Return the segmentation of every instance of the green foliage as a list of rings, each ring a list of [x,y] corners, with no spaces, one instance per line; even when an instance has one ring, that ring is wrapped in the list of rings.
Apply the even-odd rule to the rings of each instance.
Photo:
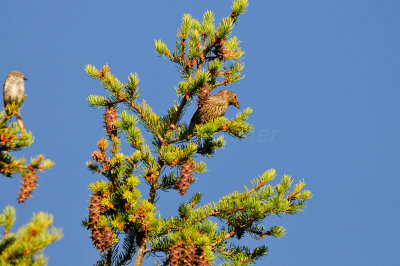
[[[16,213],[14,208],[8,205],[0,216],[0,226],[4,228],[3,236],[0,236],[0,265],[46,265],[46,260],[42,253],[45,246],[46,246],[55,241],[59,240],[62,236],[62,231],[51,226],[53,222],[53,217],[47,213],[41,212],[34,214],[32,220],[27,224],[23,226],[15,233],[11,233],[11,230],[15,222],[16,217]]]
[[[230,17],[225,17],[227,18],[223,18],[218,27],[215,33],[215,38],[220,40],[222,39],[226,39],[230,36],[234,26],[234,22],[232,18]]]
[[[231,16],[235,18],[240,15],[244,13],[245,13],[246,10],[248,6],[249,5],[247,0],[235,0],[232,7],[232,12]]]
[[[165,43],[160,40],[155,40],[155,46],[157,53],[165,57],[167,57],[171,56],[171,55],[170,51]]]
[[[243,55],[238,38],[231,35],[239,16],[244,13],[249,4],[247,0],[234,0],[230,16],[224,17],[216,27],[213,12],[206,11],[201,22],[188,14],[184,15],[176,36],[176,48],[172,52],[162,40],[155,40],[155,53],[175,63],[182,79],[175,88],[177,98],[164,115],[157,115],[145,100],[139,100],[139,76],[131,73],[127,83],[120,82],[110,71],[107,65],[100,69],[89,65],[84,70],[104,87],[106,95],[90,95],[87,99],[90,106],[96,108],[106,107],[103,117],[106,136],[99,141],[88,165],[90,172],[101,174],[102,178],[89,186],[92,193],[89,209],[89,219],[82,222],[92,233],[93,244],[102,254],[96,265],[118,265],[131,263],[136,252],[135,265],[141,265],[146,254],[161,257],[164,264],[176,264],[185,260],[187,265],[206,265],[220,259],[231,265],[249,265],[266,255],[268,250],[265,246],[254,248],[233,244],[232,237],[242,238],[245,234],[257,240],[268,236],[282,238],[286,230],[280,226],[264,227],[265,222],[270,215],[294,214],[304,209],[307,200],[311,198],[311,191],[303,190],[305,183],[301,180],[293,189],[291,177],[286,175],[273,187],[270,183],[276,176],[275,170],[271,169],[251,181],[251,188],[245,187],[243,191],[236,191],[214,202],[199,206],[202,197],[200,192],[193,193],[189,199],[178,207],[176,216],[167,218],[161,216],[156,205],[160,190],[167,191],[174,190],[184,196],[200,174],[207,171],[206,163],[199,161],[200,156],[214,156],[217,150],[226,146],[225,136],[244,139],[251,133],[253,126],[246,122],[253,109],[247,107],[232,119],[220,117],[189,129],[188,123],[182,120],[183,114],[191,102],[195,100],[204,87],[214,90],[220,86],[240,82],[244,65],[241,61]],[[121,152],[122,138],[133,151],[129,156]],[[149,192],[144,194],[138,189],[139,182],[146,182]],[[147,200],[141,195],[148,195]]]
[[[252,181],[252,189],[247,188],[242,192],[237,191],[224,197],[217,202],[210,203],[201,207],[195,207],[201,199],[201,194],[197,193],[189,200],[188,204],[184,204],[179,207],[180,218],[170,218],[164,221],[167,228],[159,233],[157,237],[150,241],[151,251],[163,251],[167,254],[172,245],[179,241],[191,241],[200,246],[209,246],[214,253],[221,258],[228,261],[233,265],[240,263],[246,265],[258,259],[266,253],[266,247],[260,247],[250,252],[247,247],[240,247],[228,242],[229,239],[235,236],[240,239],[247,232],[253,239],[260,239],[266,236],[280,238],[285,235],[285,229],[280,226],[274,226],[267,230],[261,223],[269,216],[275,214],[293,214],[304,209],[305,201],[311,198],[309,191],[302,191],[303,181],[295,186],[294,192],[289,193],[292,181],[290,177],[284,176],[274,189],[267,183],[274,179],[276,175],[274,169],[270,169]],[[228,226],[228,228],[221,227],[211,220],[212,216]]]

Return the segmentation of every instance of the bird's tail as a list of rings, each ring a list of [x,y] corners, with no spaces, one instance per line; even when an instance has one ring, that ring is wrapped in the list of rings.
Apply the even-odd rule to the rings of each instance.
[[[26,128],[25,127],[25,126],[20,113],[18,112],[16,115],[17,122],[21,130]]]

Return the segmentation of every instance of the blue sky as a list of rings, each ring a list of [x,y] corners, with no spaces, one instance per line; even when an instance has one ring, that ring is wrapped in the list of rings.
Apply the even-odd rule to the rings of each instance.
[[[400,230],[398,226],[400,215],[398,188],[400,184],[398,171],[400,126],[398,101],[400,96],[400,2],[393,0],[286,1],[250,1],[248,12],[242,16],[233,34],[240,38],[245,53],[245,79],[230,88],[238,94],[241,107],[251,107],[255,110],[250,119],[256,128],[248,140],[238,141],[228,137],[228,146],[217,153],[213,160],[207,160],[209,172],[201,176],[190,192],[203,191],[203,200],[217,200],[222,196],[249,184],[249,180],[270,168],[276,168],[279,177],[288,173],[297,181],[303,177],[314,196],[305,212],[292,216],[272,217],[265,225],[283,225],[288,231],[284,239],[265,238],[257,244],[267,244],[271,253],[258,265],[290,266],[296,265],[395,265],[398,259]],[[190,13],[199,19],[206,10],[213,10],[218,20],[229,13],[231,0],[109,1],[99,0],[76,1],[18,1],[4,0],[0,5],[0,79],[2,83],[10,70],[21,70],[28,78],[26,85],[28,97],[21,112],[26,125],[35,135],[35,143],[28,149],[17,154],[29,157],[41,153],[56,162],[55,167],[43,174],[33,198],[18,207],[16,199],[20,180],[0,178],[0,210],[10,203],[17,208],[17,227],[28,221],[33,212],[46,211],[55,215],[55,226],[63,228],[64,238],[48,247],[44,254],[50,257],[49,265],[90,265],[97,259],[97,253],[91,244],[88,231],[79,224],[86,215],[89,197],[88,185],[98,178],[88,172],[85,166],[103,133],[101,111],[88,108],[85,98],[90,94],[103,93],[100,86],[85,74],[84,65],[91,64],[100,67],[107,62],[116,76],[125,82],[130,72],[139,72],[142,95],[157,113],[163,114],[175,98],[174,87],[180,79],[174,64],[155,55],[153,41],[162,38],[170,47],[174,47],[176,30],[184,13]],[[173,214],[177,203],[184,201],[174,192],[161,194],[160,211],[166,216]],[[193,105],[184,117],[188,122],[195,109]],[[231,107],[225,116],[233,117],[237,109]],[[154,265],[152,257],[143,265]]]

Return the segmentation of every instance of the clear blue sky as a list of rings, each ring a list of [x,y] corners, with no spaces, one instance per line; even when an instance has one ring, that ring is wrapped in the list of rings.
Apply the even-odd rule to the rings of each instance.
[[[279,176],[290,173],[297,181],[303,177],[314,195],[305,212],[296,215],[271,218],[266,225],[284,225],[288,235],[282,239],[265,238],[258,244],[266,244],[271,252],[259,265],[289,266],[350,265],[396,265],[400,251],[398,240],[400,236],[399,158],[400,114],[398,104],[400,96],[400,2],[396,0],[366,0],[304,1],[288,0],[284,1],[250,1],[248,12],[242,16],[234,33],[241,41],[245,53],[245,80],[230,88],[237,93],[242,107],[252,107],[254,112],[250,120],[256,127],[251,137],[239,142],[229,137],[226,149],[220,150],[207,166],[209,170],[190,191],[203,191],[204,199],[217,200],[223,195],[242,188],[252,178],[270,168],[275,168]],[[102,136],[101,111],[90,109],[84,99],[90,94],[103,92],[100,86],[85,74],[84,65],[91,64],[100,67],[107,62],[115,75],[125,82],[130,72],[138,72],[143,96],[156,112],[163,114],[174,99],[174,87],[179,79],[175,65],[156,56],[153,45],[154,39],[162,39],[172,48],[175,42],[175,34],[184,13],[190,13],[199,19],[207,9],[213,10],[218,19],[228,14],[232,0],[217,1],[169,0],[148,1],[120,0],[21,1],[3,0],[0,6],[0,79],[1,84],[10,70],[21,70],[28,78],[26,85],[28,97],[21,112],[27,127],[35,134],[34,146],[18,154],[28,157],[41,153],[55,161],[56,166],[41,176],[34,197],[21,206],[17,206],[16,198],[20,180],[0,177],[0,210],[10,203],[17,207],[17,227],[28,221],[33,212],[44,211],[54,214],[56,226],[64,229],[64,238],[48,247],[44,253],[50,257],[49,265],[91,265],[97,257],[87,230],[79,225],[86,215],[89,197],[88,184],[97,180],[86,169],[85,164]],[[168,216],[174,213],[176,202],[183,201],[174,193],[162,194],[161,213]],[[188,120],[196,108],[192,107],[184,118]],[[232,107],[226,115],[231,118],[237,110]],[[145,265],[154,264],[151,258]]]

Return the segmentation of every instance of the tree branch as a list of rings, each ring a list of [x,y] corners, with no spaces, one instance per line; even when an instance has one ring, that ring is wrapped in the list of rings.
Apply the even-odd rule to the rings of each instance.
[[[228,233],[227,233],[223,239],[214,243],[210,245],[213,250],[215,246],[225,241],[230,238],[231,238],[236,234],[236,230],[233,231]]]
[[[152,126],[150,122],[147,118],[143,113],[141,109],[132,101],[123,95],[119,95],[118,97],[129,105],[134,109],[141,119],[143,121],[148,125],[155,134],[160,141],[161,143],[165,143],[165,140],[157,130]]]

